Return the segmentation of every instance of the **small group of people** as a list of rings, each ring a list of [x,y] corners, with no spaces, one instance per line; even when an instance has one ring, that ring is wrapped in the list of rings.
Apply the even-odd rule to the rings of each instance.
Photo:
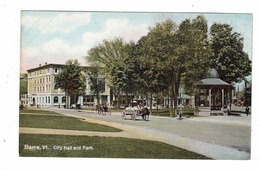
[[[100,113],[107,112],[108,112],[109,109],[107,105],[106,104],[102,104],[100,105],[96,105],[96,109],[98,113],[102,112]]]

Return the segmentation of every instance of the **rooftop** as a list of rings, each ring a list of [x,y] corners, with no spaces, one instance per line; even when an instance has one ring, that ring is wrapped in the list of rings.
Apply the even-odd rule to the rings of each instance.
[[[226,82],[220,79],[219,76],[218,72],[214,69],[210,69],[204,79],[201,80],[201,83],[197,84],[200,86],[229,86],[231,85]]]

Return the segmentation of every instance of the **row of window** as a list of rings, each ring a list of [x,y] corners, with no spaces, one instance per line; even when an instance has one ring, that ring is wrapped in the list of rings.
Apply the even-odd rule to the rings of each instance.
[[[29,76],[33,76],[40,75],[44,73],[44,70],[38,70],[40,71],[31,72],[30,71]],[[46,69],[45,73],[49,73],[50,71],[50,69]]]
[[[46,85],[46,89],[45,88],[45,86],[40,86],[34,87],[34,92],[45,92],[45,90],[47,91],[51,89],[50,85]]]
[[[35,102],[38,103],[45,103],[49,104],[51,100],[50,96],[45,96],[47,97],[37,97],[33,98],[32,102],[33,100],[34,104]],[[59,103],[59,99],[58,96],[55,96],[53,99],[53,103]],[[66,102],[66,97],[64,96],[61,98],[61,102],[64,103]]]
[[[31,72],[30,71],[29,76],[33,76],[40,75],[46,73],[50,73],[50,68],[49,68],[45,70],[34,71],[36,72]],[[54,69],[54,73],[58,73],[60,70],[61,69],[55,68]]]
[[[34,84],[41,84],[45,83],[45,79],[47,84],[49,81],[50,83],[50,76],[49,76],[45,78],[34,79]]]

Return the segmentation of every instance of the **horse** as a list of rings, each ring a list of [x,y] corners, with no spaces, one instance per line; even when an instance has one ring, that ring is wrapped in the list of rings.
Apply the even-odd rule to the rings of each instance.
[[[143,108],[139,110],[139,115],[140,113],[143,119],[144,120],[148,121],[149,119],[149,113],[150,115],[149,109],[145,107],[146,108]],[[148,118],[148,119],[147,120],[147,118]]]
[[[98,114],[102,114],[104,110],[102,106],[100,105],[96,105],[96,111]]]

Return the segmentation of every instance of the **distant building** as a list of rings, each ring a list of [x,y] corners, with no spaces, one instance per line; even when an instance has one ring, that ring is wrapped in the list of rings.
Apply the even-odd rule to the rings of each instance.
[[[64,107],[66,102],[66,98],[65,93],[62,89],[55,87],[55,76],[62,70],[65,65],[61,64],[49,64],[45,63],[44,65],[39,65],[38,67],[27,70],[28,72],[28,106],[55,107]],[[97,101],[91,91],[88,81],[88,77],[85,78],[87,83],[84,96],[79,96],[78,100],[78,104],[82,106],[84,105],[88,106],[97,104]],[[102,103],[110,104],[110,88],[108,87],[104,77],[103,86],[103,90],[100,99]],[[82,67],[82,71],[87,72],[89,67]]]
[[[26,106],[28,105],[28,101],[27,88],[28,84],[27,86],[27,74],[25,73],[20,73],[20,84],[19,99],[20,105]]]

